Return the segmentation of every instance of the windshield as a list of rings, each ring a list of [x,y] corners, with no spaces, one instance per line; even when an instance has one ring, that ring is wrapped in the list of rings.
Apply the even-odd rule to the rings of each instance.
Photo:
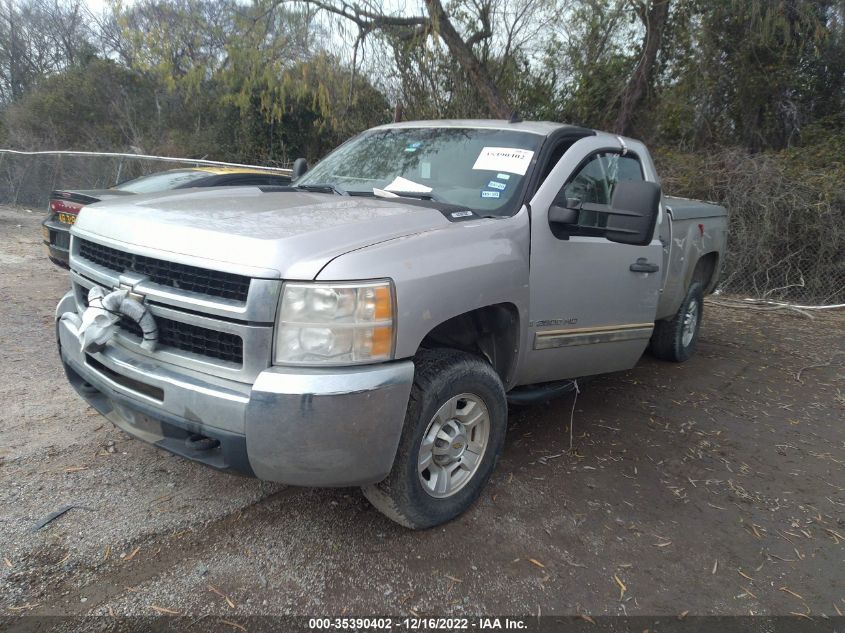
[[[209,173],[203,170],[175,170],[148,175],[124,182],[114,187],[116,189],[138,194],[145,193],[150,193],[169,190],[193,181],[208,177]]]
[[[415,197],[431,199],[480,211],[486,214],[504,215],[511,212],[518,202],[531,161],[542,140],[541,136],[517,131],[445,127],[441,128],[405,128],[376,130],[364,133],[339,147],[296,182],[296,186],[328,185],[350,193],[390,196],[390,192],[411,194]]]

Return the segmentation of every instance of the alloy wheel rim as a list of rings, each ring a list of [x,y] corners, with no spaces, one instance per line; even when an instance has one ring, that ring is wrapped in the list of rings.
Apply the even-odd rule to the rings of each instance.
[[[682,342],[683,346],[686,347],[690,344],[695,334],[699,317],[699,305],[697,301],[691,301],[684,317],[683,325]]]
[[[420,482],[426,493],[435,498],[448,498],[464,488],[478,471],[488,444],[490,432],[490,418],[488,409],[481,398],[475,394],[463,393],[451,398],[439,408],[430,421],[422,438],[418,455],[418,473]]]

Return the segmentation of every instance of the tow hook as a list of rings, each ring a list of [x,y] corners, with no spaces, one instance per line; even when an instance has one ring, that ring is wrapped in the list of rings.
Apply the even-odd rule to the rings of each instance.
[[[188,449],[199,451],[206,451],[214,449],[220,446],[220,440],[197,434],[193,434],[185,439],[185,444]]]

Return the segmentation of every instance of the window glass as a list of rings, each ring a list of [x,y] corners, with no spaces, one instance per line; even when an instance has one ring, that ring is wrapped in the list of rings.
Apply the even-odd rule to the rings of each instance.
[[[120,184],[113,188],[137,194],[148,193],[170,190],[180,186],[183,186],[190,182],[209,177],[210,173],[202,170],[171,170],[137,178]]]
[[[532,159],[539,148],[542,136],[519,131],[481,128],[435,127],[412,128],[402,127],[373,130],[362,134],[334,151],[296,182],[297,186],[328,184],[339,186],[350,193],[374,195],[373,188],[396,192],[430,193],[433,199],[481,211],[485,214],[503,215],[513,213],[520,201],[524,182],[529,178]]]
[[[565,184],[554,203],[564,207],[568,198],[576,198],[582,202],[607,205],[611,203],[614,189],[617,183],[623,181],[642,181],[643,177],[640,162],[635,156],[612,153],[602,153],[594,156]],[[580,211],[578,224],[581,228],[605,228],[608,215],[591,211]]]

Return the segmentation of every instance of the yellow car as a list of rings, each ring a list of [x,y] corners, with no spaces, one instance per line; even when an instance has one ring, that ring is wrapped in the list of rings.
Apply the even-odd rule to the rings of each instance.
[[[70,227],[76,220],[78,213],[84,206],[107,199],[121,196],[151,193],[169,190],[199,187],[242,186],[288,186],[292,177],[277,172],[257,169],[218,167],[210,166],[173,169],[136,178],[107,189],[85,190],[56,190],[51,193],[47,218],[42,222],[44,242],[49,259],[59,266],[67,268],[69,256]]]

